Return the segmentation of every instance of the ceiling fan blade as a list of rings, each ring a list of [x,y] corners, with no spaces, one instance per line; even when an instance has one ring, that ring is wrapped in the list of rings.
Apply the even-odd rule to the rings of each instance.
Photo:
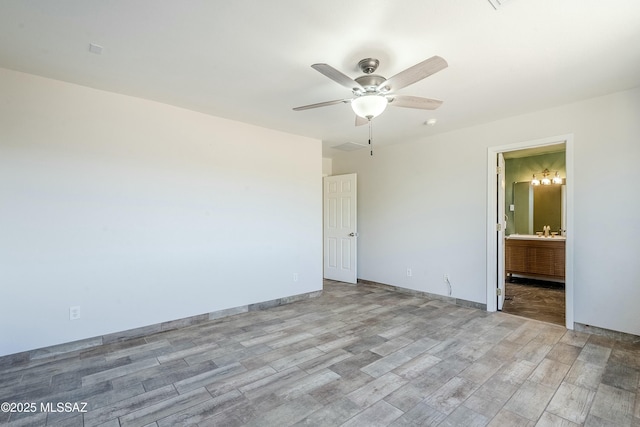
[[[357,82],[349,77],[338,70],[327,64],[321,63],[311,65],[312,69],[313,68],[322,74],[338,83],[343,86],[351,90],[360,91],[364,92],[364,88]]]
[[[411,96],[405,96],[400,95],[389,98],[389,105],[400,107],[420,109],[429,110],[434,110],[438,108],[443,102],[443,101],[427,98]]]
[[[369,121],[365,118],[356,115],[355,120],[355,126],[359,126],[366,125],[368,122]]]
[[[377,90],[385,92],[394,91],[410,85],[431,75],[447,67],[448,63],[442,58],[438,56],[434,56],[413,66],[391,77],[378,86]]]
[[[327,106],[333,105],[341,103],[347,103],[351,101],[351,99],[341,99],[339,100],[335,100],[312,104],[293,108],[294,111],[298,111],[310,109]]]

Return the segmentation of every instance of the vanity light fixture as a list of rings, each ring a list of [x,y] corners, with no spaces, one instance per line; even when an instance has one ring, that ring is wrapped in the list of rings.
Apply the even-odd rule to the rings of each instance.
[[[550,172],[546,167],[541,173],[543,177],[541,180],[537,179],[536,174],[533,174],[533,177],[531,181],[531,185],[535,186],[540,185],[545,185],[558,184],[562,184],[563,182],[562,178],[559,175],[558,171],[555,172],[555,176],[551,179],[549,178]]]

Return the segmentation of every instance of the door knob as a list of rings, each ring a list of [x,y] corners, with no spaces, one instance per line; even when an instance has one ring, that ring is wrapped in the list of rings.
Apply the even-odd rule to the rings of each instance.
[[[357,236],[357,233],[353,232],[352,232],[348,234],[350,235],[349,236],[353,237]]]

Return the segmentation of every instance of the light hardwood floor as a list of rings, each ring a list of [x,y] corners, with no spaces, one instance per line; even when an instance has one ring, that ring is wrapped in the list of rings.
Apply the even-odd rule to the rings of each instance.
[[[194,326],[16,365],[0,366],[0,402],[36,403],[38,410],[32,413],[0,412],[0,424],[11,426],[226,426],[388,426],[640,426],[640,345],[567,330],[563,327],[501,313],[489,313],[374,287],[326,281],[322,296],[269,309],[240,314]],[[84,413],[42,411],[41,403],[88,403]]]

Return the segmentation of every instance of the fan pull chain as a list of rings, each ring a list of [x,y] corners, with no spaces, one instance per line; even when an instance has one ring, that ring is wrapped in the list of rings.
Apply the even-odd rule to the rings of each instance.
[[[373,156],[372,136],[372,123],[371,119],[368,120],[369,124],[369,140],[370,152],[370,156]]]

